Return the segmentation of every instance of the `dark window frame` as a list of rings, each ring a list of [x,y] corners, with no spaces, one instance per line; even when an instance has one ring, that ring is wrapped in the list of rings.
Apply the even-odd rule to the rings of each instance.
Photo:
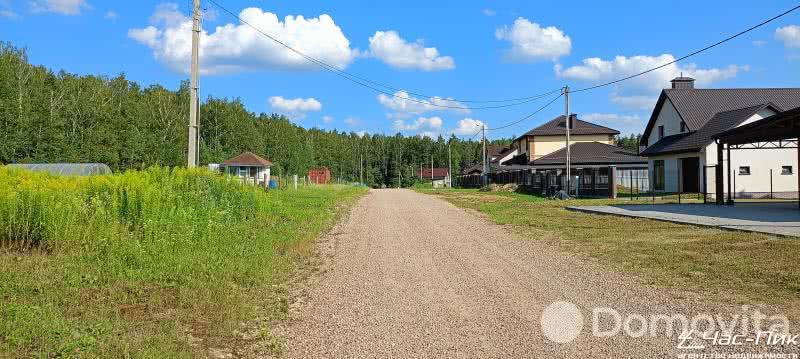
[[[687,128],[685,121],[681,121],[680,124],[680,132],[682,133],[686,132]]]
[[[748,176],[752,174],[750,166],[739,166],[738,173],[738,175],[743,176]]]
[[[665,126],[662,125],[658,126],[658,130],[659,140],[664,138],[665,136],[664,127]]]
[[[654,160],[653,165],[653,187],[655,191],[665,191],[665,160]]]

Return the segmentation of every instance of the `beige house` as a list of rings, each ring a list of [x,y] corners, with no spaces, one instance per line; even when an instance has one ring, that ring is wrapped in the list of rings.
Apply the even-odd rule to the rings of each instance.
[[[514,158],[515,163],[529,163],[549,154],[553,153],[566,147],[566,125],[565,116],[562,115],[538,127],[531,130],[514,140],[511,147],[517,151],[517,156],[525,155],[524,159]],[[570,143],[600,143],[614,146],[614,139],[619,131],[578,119],[574,113],[570,118]]]

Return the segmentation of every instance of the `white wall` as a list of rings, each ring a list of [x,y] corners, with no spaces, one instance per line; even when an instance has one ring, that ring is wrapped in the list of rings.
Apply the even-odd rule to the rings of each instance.
[[[664,137],[681,133],[680,128],[681,119],[677,111],[671,101],[668,98],[663,104],[658,116],[655,121],[648,138],[648,146],[651,146],[659,140],[659,135],[658,130],[659,126],[664,126]],[[696,130],[695,128],[690,130]]]

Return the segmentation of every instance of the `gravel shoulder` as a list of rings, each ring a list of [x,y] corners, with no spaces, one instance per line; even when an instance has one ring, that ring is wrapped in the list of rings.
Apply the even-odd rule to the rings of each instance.
[[[289,320],[275,333],[286,338],[286,356],[291,358],[336,357],[674,357],[688,351],[676,349],[678,337],[668,337],[660,327],[655,328],[658,335],[597,337],[592,334],[591,314],[595,308],[612,308],[623,315],[638,314],[647,317],[660,314],[694,316],[701,313],[729,317],[741,311],[740,306],[708,304],[695,294],[644,286],[636,278],[606,270],[588,260],[565,254],[550,242],[516,238],[509,230],[478,217],[435,197],[404,190],[372,190],[359,201],[345,221],[319,242],[321,270],[291,305]],[[563,344],[551,341],[543,334],[542,313],[547,306],[558,301],[573,303],[583,316],[583,327],[575,339]],[[600,321],[600,328],[609,329],[613,323]],[[562,328],[564,323],[557,317],[555,328]],[[572,317],[565,315],[562,319],[567,323]]]

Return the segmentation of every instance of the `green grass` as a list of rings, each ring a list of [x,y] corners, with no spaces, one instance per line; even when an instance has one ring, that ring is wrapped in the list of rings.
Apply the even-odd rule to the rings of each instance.
[[[0,168],[0,349],[0,356],[43,357],[204,357],[208,348],[243,346],[248,343],[234,332],[245,322],[280,319],[287,311],[287,282],[313,254],[313,239],[333,224],[339,212],[366,190],[341,186],[302,187],[299,191],[267,191],[201,170],[153,168],[145,171],[95,177],[64,177]]]
[[[550,241],[565,251],[593,258],[615,269],[636,274],[648,285],[686,289],[723,302],[776,304],[784,307],[787,314],[800,319],[800,262],[796,257],[800,250],[800,240],[780,238],[763,234],[756,234],[685,225],[642,219],[587,214],[565,210],[567,205],[599,205],[617,203],[638,203],[630,200],[581,200],[557,201],[521,194],[458,189],[454,190],[421,190],[421,192],[437,195],[461,207],[473,209],[484,213],[493,221],[513,228],[524,237]]]

